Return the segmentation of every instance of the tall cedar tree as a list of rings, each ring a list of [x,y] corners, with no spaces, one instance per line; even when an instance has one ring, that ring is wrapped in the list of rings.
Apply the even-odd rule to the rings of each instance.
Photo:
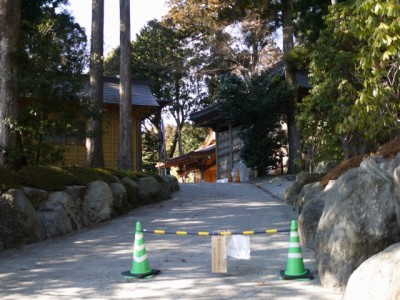
[[[299,158],[299,143],[300,141],[296,123],[297,111],[297,100],[294,95],[287,103],[286,111],[288,128],[289,152],[289,160],[288,173],[297,173],[298,169],[297,165]],[[290,54],[294,46],[293,27],[293,23],[292,0],[283,0],[282,5],[283,9],[282,14],[283,40],[283,51],[284,55]],[[288,87],[294,90],[297,84],[295,71],[289,67],[287,62],[285,60],[285,79]]]
[[[10,118],[16,118],[18,110],[18,101],[17,84],[18,68],[15,50],[18,48],[20,26],[21,4],[21,0],[0,0],[0,72],[1,76],[0,83],[0,148],[0,166],[3,167],[8,164],[7,157],[6,148],[11,145],[16,144],[16,135],[11,132],[9,127],[5,124],[4,120]]]
[[[121,170],[130,170],[133,168],[132,151],[133,147],[132,142],[132,114],[131,91],[131,67],[130,44],[130,0],[120,0],[120,47],[121,51],[120,60],[120,107],[119,114],[120,112],[119,133],[119,155],[118,168]]]
[[[103,43],[104,21],[104,0],[92,0],[92,19],[90,65],[90,70],[89,74],[90,80],[90,116],[86,124],[86,165],[90,167],[104,167],[102,131],[101,110],[103,103]]]
[[[168,108],[177,125],[178,130],[174,132],[174,138],[172,142],[168,156],[173,157],[177,147],[181,156],[184,153],[180,137],[184,124],[192,111],[197,109],[202,101],[204,92],[203,83],[197,72],[199,62],[192,48],[188,47],[189,41],[183,36],[168,22],[159,22],[152,19],[140,32],[132,43],[132,73],[135,79],[146,79],[151,80],[151,90],[156,98],[165,101],[173,101]],[[117,48],[106,60],[106,74],[115,75],[119,65],[118,60],[121,57]],[[158,128],[160,143],[161,146],[160,124],[161,116],[161,111],[151,116],[150,120],[154,127]]]

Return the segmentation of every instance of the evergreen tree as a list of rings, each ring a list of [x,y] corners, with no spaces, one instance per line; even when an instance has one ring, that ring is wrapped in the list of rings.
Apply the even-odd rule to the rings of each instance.
[[[196,72],[198,64],[196,57],[192,49],[187,47],[188,42],[186,38],[179,33],[169,21],[161,22],[154,20],[149,22],[140,32],[132,43],[131,62],[132,60],[132,75],[137,79],[146,79],[151,80],[151,88],[152,92],[157,99],[168,101],[172,100],[172,104],[167,108],[177,124],[177,129],[170,150],[169,157],[173,157],[178,146],[179,155],[183,154],[181,131],[191,112],[199,107],[204,96],[203,82]],[[116,60],[119,56],[119,52],[117,48],[106,60],[106,70],[107,74],[115,74]],[[161,133],[160,126],[161,112],[152,115],[151,120],[154,126],[159,129],[158,132]],[[161,134],[159,138],[161,146]]]
[[[103,105],[103,57],[104,7],[104,0],[92,0],[92,19],[91,42],[90,65],[90,70],[89,74],[90,80],[90,95],[89,108],[90,114],[86,123],[86,165],[92,167],[104,167],[103,148],[102,134],[101,109]]]
[[[16,137],[4,120],[17,118],[18,109],[18,98],[17,85],[18,67],[15,50],[18,46],[19,41],[20,23],[21,1],[1,0],[0,3],[0,72],[1,76],[0,85],[0,164],[2,168],[10,163],[7,151],[8,147],[16,145]]]
[[[82,72],[86,63],[86,37],[84,31],[74,20],[70,13],[61,9],[61,4],[66,4],[66,0],[43,0],[39,1],[27,0],[22,0],[21,11],[20,37],[18,48],[18,53],[14,53],[18,67],[18,95],[27,102],[26,107],[17,114],[4,119],[5,124],[10,125],[17,138],[17,144],[9,144],[6,150],[10,159],[21,164],[53,163],[62,159],[62,149],[56,149],[48,139],[60,134],[69,134],[73,132],[74,127],[72,122],[71,103],[78,106],[77,92],[82,88]]]
[[[120,47],[121,51],[120,60],[120,106],[119,115],[120,119],[119,126],[119,151],[118,168],[122,170],[131,170],[133,167],[132,153],[133,147],[132,142],[132,118],[131,71],[130,44],[130,0],[120,0]]]
[[[237,124],[242,126],[242,128],[240,136],[243,142],[243,146],[241,150],[240,156],[249,167],[256,168],[261,171],[268,167],[275,168],[280,159],[279,155],[286,142],[286,138],[280,122],[288,101],[293,97],[285,82],[278,77],[270,77],[267,72],[253,78],[248,82],[234,75],[226,75],[222,76],[220,86],[217,95],[217,99],[219,107],[225,118],[232,124]]]

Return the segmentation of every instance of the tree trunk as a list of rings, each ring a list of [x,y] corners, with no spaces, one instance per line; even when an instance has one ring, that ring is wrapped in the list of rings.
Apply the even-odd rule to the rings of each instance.
[[[120,59],[120,117],[119,130],[120,134],[119,149],[119,157],[118,168],[122,170],[129,170],[133,169],[133,163],[132,158],[133,154],[132,135],[133,134],[132,127],[132,113],[131,90],[131,76],[130,72],[131,70],[130,37],[130,0],[120,0],[120,52],[121,50]]]
[[[90,167],[104,167],[103,149],[102,130],[102,115],[101,110],[103,103],[103,43],[104,21],[104,0],[92,0],[91,50],[90,55],[90,104],[91,117],[87,120],[86,129],[86,165]]]
[[[176,131],[173,138],[171,145],[170,152],[170,158],[172,158],[173,157],[176,150],[176,146],[178,146],[178,155],[181,156],[184,154],[183,151],[182,141],[181,137],[181,133],[184,123],[185,118],[183,115],[182,110],[182,106],[181,108],[179,102],[181,95],[181,82],[180,84],[181,77],[179,76],[175,76],[175,95],[176,107],[173,112],[171,112],[177,125],[176,127]]]
[[[4,167],[9,165],[7,154],[7,147],[16,145],[16,135],[11,132],[10,128],[4,121],[8,119],[16,119],[18,115],[18,103],[17,80],[18,71],[16,53],[18,47],[20,26],[21,4],[21,0],[0,0],[0,86],[0,167]]]
[[[288,129],[289,151],[289,160],[288,173],[292,174],[296,174],[298,170],[297,165],[299,157],[299,138],[296,121],[297,111],[297,104],[296,95],[291,99],[290,99],[287,105],[287,119]],[[284,9],[282,18],[283,28],[283,49],[284,55],[288,53],[294,48],[293,29],[292,2],[292,0],[284,0],[283,5]],[[295,72],[289,68],[285,60],[285,79],[289,87],[295,89],[297,85],[296,80]]]
[[[179,127],[177,132],[178,134],[177,139],[178,137],[178,148],[179,156],[185,155],[184,154],[182,140],[182,127]]]
[[[168,159],[169,158],[173,158],[174,156],[174,155],[176,148],[178,140],[178,127],[177,127],[172,140],[170,147],[170,151]]]

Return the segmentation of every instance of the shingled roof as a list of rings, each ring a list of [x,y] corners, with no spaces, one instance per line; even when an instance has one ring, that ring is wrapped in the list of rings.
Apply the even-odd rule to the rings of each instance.
[[[219,127],[223,127],[227,125],[227,120],[225,120],[223,116],[219,110],[217,104],[216,104],[198,111],[192,112],[189,117],[197,126],[204,127],[210,127],[214,129]],[[271,67],[268,71],[268,76],[273,77],[278,76],[283,79],[285,75],[285,67],[283,61],[279,61]],[[299,87],[306,89],[311,89],[312,85],[310,84],[310,80],[306,72],[296,72],[296,82]]]
[[[132,105],[137,106],[141,106],[160,107],[159,99],[158,101],[152,94],[149,87],[150,82],[142,80],[132,80],[131,84],[132,100]],[[119,78],[111,77],[104,77],[103,92],[103,102],[109,104],[119,104],[120,99],[119,90],[119,85],[120,81]],[[84,85],[80,95],[89,95],[89,82],[87,81]]]

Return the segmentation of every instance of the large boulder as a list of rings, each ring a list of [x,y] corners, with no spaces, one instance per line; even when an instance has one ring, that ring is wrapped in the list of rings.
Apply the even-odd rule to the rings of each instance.
[[[300,172],[296,177],[296,181],[286,189],[285,194],[285,203],[289,205],[293,205],[297,200],[297,198],[301,191],[303,187],[304,186],[308,184],[320,181],[323,178],[324,174],[314,173]]]
[[[172,193],[175,191],[179,190],[179,185],[176,177],[170,175],[166,175],[161,177],[162,181],[160,184],[160,189],[161,189],[160,193],[161,200],[167,200],[172,198]]]
[[[76,204],[76,200],[71,196],[65,192],[58,191],[50,193],[46,202],[42,203],[38,210],[38,213],[44,225],[46,233],[46,237],[50,238],[74,231],[83,228],[83,222],[81,210]]]
[[[21,231],[27,234],[23,239],[27,243],[39,241],[45,239],[45,231],[42,223],[32,204],[21,189],[11,189],[1,195],[1,198],[10,203],[10,204],[15,210],[19,211],[21,216],[25,216],[21,220]]]
[[[111,219],[112,215],[113,201],[113,195],[111,190],[107,183],[103,181],[93,181],[88,184],[84,200],[82,204],[83,220],[85,225],[100,223]]]
[[[114,200],[113,201],[113,210],[116,216],[117,215],[121,215],[128,212],[133,209],[133,205],[128,201],[128,198],[127,193],[125,187],[122,183],[118,182],[114,182],[116,183],[110,183],[110,187],[113,195]]]
[[[321,282],[326,287],[341,289],[345,287],[352,272],[363,262],[373,255],[381,251],[390,245],[400,240],[398,223],[396,223],[394,186],[393,177],[378,167],[374,160],[368,159],[362,162],[359,168],[351,169],[337,179],[329,191],[324,194],[325,200],[324,209],[318,225],[316,236],[316,259]]]
[[[309,184],[304,186],[298,198],[299,212],[300,212],[299,221],[299,232],[300,238],[303,244],[308,248],[315,249],[315,239],[319,221],[322,215],[325,203],[326,193],[330,189],[332,185],[330,184],[323,189],[319,183],[320,182]]]
[[[350,277],[342,300],[351,300],[355,299],[372,300],[380,299],[391,300],[396,300],[400,299],[400,243],[392,245],[381,252],[373,256],[359,266]]]
[[[139,198],[140,203],[144,203],[144,204],[157,202],[161,201],[161,190],[160,185],[156,178],[152,177],[143,177],[139,179]]]
[[[84,219],[82,212],[83,212],[83,203],[87,188],[87,186],[74,185],[72,186],[67,186],[65,190],[65,193],[72,197],[73,201],[74,199],[75,208],[80,212],[82,220],[82,224],[84,225],[85,224],[83,219]]]
[[[126,190],[128,202],[132,205],[133,208],[137,207],[139,204],[139,183],[138,183],[131,178],[129,177],[124,177],[121,181],[121,182],[124,186]]]
[[[0,251],[11,248],[31,242],[35,242],[37,239],[34,238],[31,227],[26,227],[26,220],[27,218],[26,214],[13,206],[12,202],[10,202],[1,197],[0,200]]]
[[[22,187],[22,189],[26,196],[30,201],[35,209],[38,209],[41,203],[42,203],[47,200],[48,196],[48,192],[45,190],[29,187]]]
[[[304,208],[301,213],[298,220],[299,228],[299,236],[301,240],[302,244],[311,249],[315,249],[316,245],[315,239],[319,221],[322,215],[325,203],[325,199],[323,194],[315,197],[310,200]]]
[[[324,189],[320,184],[319,182],[316,182],[304,185],[296,199],[293,205],[298,210],[300,214],[302,210],[303,210],[303,208],[307,203],[309,201],[318,194],[324,190]]]
[[[72,197],[74,199],[76,207],[82,210],[82,204],[84,197],[86,193],[86,186],[81,186],[76,185],[72,186],[67,186],[65,190],[65,194],[66,193]]]
[[[180,189],[178,180],[175,176],[169,175],[164,175],[166,176],[162,176],[170,183],[172,191],[174,192],[179,190]]]

